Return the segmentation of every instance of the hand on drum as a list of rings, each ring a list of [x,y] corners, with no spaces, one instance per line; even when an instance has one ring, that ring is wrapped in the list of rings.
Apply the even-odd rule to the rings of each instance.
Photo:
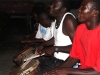
[[[49,56],[53,55],[54,51],[54,46],[50,47],[45,47],[45,48],[41,45],[37,47],[35,51],[35,53],[40,54],[38,55],[46,54],[44,55]]]
[[[50,46],[52,47],[47,47],[42,50],[44,53],[45,51],[45,55],[48,56],[52,56],[54,54],[55,50],[54,51],[54,46]]]
[[[39,54],[39,55],[43,54],[42,49],[45,47],[43,45],[39,45],[35,50],[35,54]]]

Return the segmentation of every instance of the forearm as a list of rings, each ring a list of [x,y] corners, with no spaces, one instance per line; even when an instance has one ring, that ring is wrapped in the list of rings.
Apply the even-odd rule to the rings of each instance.
[[[54,45],[54,38],[51,39],[41,44],[44,46],[49,46]]]
[[[62,64],[57,67],[61,67],[72,68],[78,61],[79,63],[79,60],[71,57],[69,56]]]
[[[29,39],[21,41],[23,43],[41,43],[46,41],[43,39],[38,39],[34,38],[36,39]]]
[[[100,72],[98,72],[91,68],[92,69],[78,69],[72,68],[68,68],[67,71],[68,71],[68,75],[100,75]]]
[[[35,39],[31,41],[35,43],[37,42],[41,43],[46,41],[43,39]]]
[[[69,46],[55,46],[58,47],[58,52],[60,52],[69,53],[72,47],[72,45],[67,45]]]

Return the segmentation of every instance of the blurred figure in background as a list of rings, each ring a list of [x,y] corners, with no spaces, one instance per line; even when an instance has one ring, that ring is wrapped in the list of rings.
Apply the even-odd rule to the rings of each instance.
[[[41,2],[36,2],[38,3],[35,3],[34,7],[32,9],[32,25],[31,23],[32,26],[32,35],[29,36],[33,37],[31,36],[33,35],[34,38],[38,29],[39,22],[38,21],[38,15],[42,12],[46,10],[45,8],[45,4]]]
[[[53,18],[45,11],[44,11],[39,14],[38,15],[38,23],[39,23],[37,32],[35,38],[30,39],[26,40],[23,40],[22,43],[37,43],[35,42],[39,43],[44,42],[50,40],[53,36],[54,29],[55,25],[55,22]]]

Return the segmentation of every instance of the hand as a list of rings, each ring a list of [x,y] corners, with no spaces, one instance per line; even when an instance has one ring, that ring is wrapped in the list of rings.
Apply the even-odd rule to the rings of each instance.
[[[42,75],[68,75],[68,73],[67,69],[63,67],[64,68],[57,68],[48,72],[47,72],[44,74]]]
[[[47,56],[52,56],[54,54],[55,50],[54,51],[54,46],[50,46],[52,47],[47,47],[42,50],[45,54]]]
[[[37,54],[41,55],[42,53],[42,49],[45,47],[43,45],[39,45],[35,50],[35,54]]]

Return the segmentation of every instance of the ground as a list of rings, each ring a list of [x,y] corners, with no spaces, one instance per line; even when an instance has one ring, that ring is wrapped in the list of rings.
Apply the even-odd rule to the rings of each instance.
[[[18,35],[16,36],[21,38],[17,39],[16,38],[12,36],[8,37],[4,40],[2,40],[4,41],[0,43],[0,75],[9,75],[9,71],[10,72],[12,67],[15,65],[12,60],[14,55],[20,50],[20,40],[23,39],[19,36]]]

